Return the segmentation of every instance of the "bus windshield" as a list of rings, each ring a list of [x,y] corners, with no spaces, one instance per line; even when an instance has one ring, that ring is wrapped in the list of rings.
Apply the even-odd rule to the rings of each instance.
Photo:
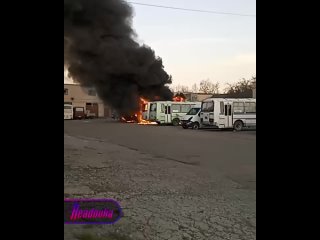
[[[200,108],[193,108],[191,109],[190,109],[188,113],[185,115],[195,115],[199,112]]]

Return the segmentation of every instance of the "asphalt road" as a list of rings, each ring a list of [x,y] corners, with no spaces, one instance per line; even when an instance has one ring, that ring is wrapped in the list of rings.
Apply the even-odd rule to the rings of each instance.
[[[117,229],[108,227],[91,230],[93,235],[121,234],[129,239],[255,239],[256,177],[256,131],[245,131],[241,132],[214,130],[194,130],[168,126],[150,126],[120,123],[105,120],[65,121],[65,196],[88,197],[102,196],[115,198],[125,206],[128,219],[124,218]],[[102,169],[110,165],[116,167],[119,174],[117,179],[112,178],[108,179],[109,190],[103,189],[104,183],[100,181],[106,176]],[[75,233],[84,231],[78,227],[67,226],[65,233],[65,239],[74,239]],[[175,212],[172,216],[161,212],[170,209]],[[89,172],[93,171],[101,177],[95,177]],[[141,216],[134,213],[133,207],[136,211],[141,212]],[[87,169],[90,165],[100,167]],[[177,202],[184,207],[176,207]],[[189,216],[193,211],[197,216]],[[125,177],[130,175],[130,181]],[[162,204],[156,203],[160,199]]]
[[[182,129],[181,127],[165,126],[149,126],[133,124],[124,124],[103,120],[96,120],[92,121],[65,121],[65,133],[75,136],[97,138],[142,152],[149,153],[159,157],[162,157],[187,164],[196,165],[209,171],[214,171],[229,177],[245,186],[255,189],[256,169],[256,131],[247,131],[239,132],[215,130],[200,130]]]

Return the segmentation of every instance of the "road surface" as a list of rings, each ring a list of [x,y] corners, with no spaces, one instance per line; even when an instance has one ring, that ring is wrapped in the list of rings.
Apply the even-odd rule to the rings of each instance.
[[[108,120],[83,120],[81,121],[65,121],[64,140],[65,155],[64,160],[64,196],[70,198],[112,198],[118,201],[123,209],[124,216],[114,225],[93,226],[65,225],[65,240],[70,239],[94,240],[103,239],[125,239],[129,240],[140,239],[160,240],[169,239],[208,239],[219,240],[228,239],[232,240],[241,239],[246,240],[255,239],[256,227],[256,131],[235,132],[231,131],[209,130],[185,130],[180,127],[164,126],[149,126],[119,123]]]

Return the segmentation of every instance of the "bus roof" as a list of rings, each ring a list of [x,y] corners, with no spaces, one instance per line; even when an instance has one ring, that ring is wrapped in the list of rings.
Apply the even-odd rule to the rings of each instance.
[[[169,101],[153,101],[149,103],[165,103],[180,104],[201,104],[200,100],[199,102],[189,102],[187,101],[183,102]]]
[[[243,101],[252,102],[256,102],[256,99],[254,98],[209,98],[202,101],[204,102],[219,101],[230,101],[234,102],[238,101],[243,102]]]

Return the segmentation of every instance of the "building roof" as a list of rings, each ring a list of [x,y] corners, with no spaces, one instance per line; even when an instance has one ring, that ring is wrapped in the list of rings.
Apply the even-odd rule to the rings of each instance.
[[[80,84],[78,83],[64,83],[64,85],[67,85],[78,86],[76,85],[80,86]]]
[[[236,100],[243,101],[248,101],[253,102],[257,100],[253,98],[209,98],[202,101],[205,102],[215,100],[232,101]]]

